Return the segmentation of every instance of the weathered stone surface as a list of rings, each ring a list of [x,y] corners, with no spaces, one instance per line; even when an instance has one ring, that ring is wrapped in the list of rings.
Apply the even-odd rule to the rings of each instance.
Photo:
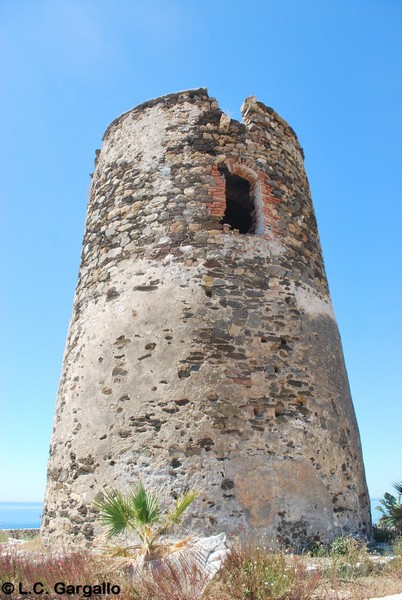
[[[294,546],[318,535],[330,539],[342,533],[367,533],[370,528],[370,513],[359,438],[337,326],[333,314],[301,147],[292,129],[273,111],[251,96],[242,106],[243,124],[225,117],[204,88],[175,94],[149,101],[117,118],[106,131],[93,178],[86,224],[81,266],[63,366],[53,432],[42,535],[48,543],[88,543],[98,531],[91,503],[99,491],[112,485],[125,490],[139,479],[169,498],[190,487],[202,492],[191,510],[191,526],[199,535],[254,529]],[[230,210],[242,210],[240,220],[229,215]],[[239,233],[246,220],[249,233]]]

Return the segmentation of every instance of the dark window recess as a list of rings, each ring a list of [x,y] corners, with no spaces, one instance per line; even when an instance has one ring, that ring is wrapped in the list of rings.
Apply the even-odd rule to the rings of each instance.
[[[255,232],[255,209],[253,201],[250,195],[250,185],[248,181],[240,176],[231,174],[226,167],[219,168],[219,172],[224,175],[226,182],[226,211],[220,223],[230,225],[232,229],[236,229],[243,234]]]

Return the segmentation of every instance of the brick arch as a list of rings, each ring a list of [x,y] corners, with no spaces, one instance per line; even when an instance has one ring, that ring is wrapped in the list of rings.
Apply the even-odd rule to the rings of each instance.
[[[208,207],[211,213],[218,218],[222,219],[225,213],[226,207],[226,183],[224,175],[219,170],[219,168],[226,167],[231,174],[240,176],[248,181],[250,185],[250,194],[253,198],[255,214],[255,234],[275,242],[280,242],[281,235],[277,225],[278,221],[278,217],[276,211],[276,206],[281,202],[273,194],[273,188],[267,184],[267,175],[264,171],[248,160],[242,159],[234,159],[229,157],[224,160],[212,165],[212,173],[214,180],[214,184],[210,191],[211,201]]]
[[[252,165],[251,161],[245,160],[241,160],[227,159],[224,163],[228,168],[231,173],[239,176],[249,181],[250,185],[259,181],[259,176],[266,175],[259,169],[257,170],[254,165]]]

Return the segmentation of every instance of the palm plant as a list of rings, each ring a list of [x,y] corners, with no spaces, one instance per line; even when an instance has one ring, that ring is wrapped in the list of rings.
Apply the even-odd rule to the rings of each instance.
[[[120,550],[120,554],[127,555],[131,549],[126,545],[129,532],[135,532],[140,539],[142,552],[146,561],[162,552],[163,546],[157,543],[160,537],[169,533],[180,523],[186,510],[198,497],[198,491],[189,491],[175,501],[174,507],[170,510],[161,508],[160,499],[154,494],[147,491],[141,481],[138,487],[125,495],[115,489],[101,493],[94,503],[94,507],[98,511],[100,523],[105,527],[107,536],[111,537],[123,534],[125,538],[126,547]]]
[[[397,496],[387,493],[384,494],[384,498],[380,502],[381,506],[377,506],[376,509],[380,511],[382,515],[377,524],[381,527],[390,528],[398,531],[402,531],[402,482],[392,484],[397,493]]]

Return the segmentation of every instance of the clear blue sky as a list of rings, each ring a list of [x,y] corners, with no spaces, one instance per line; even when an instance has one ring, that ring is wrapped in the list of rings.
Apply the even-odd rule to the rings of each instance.
[[[306,154],[306,167],[312,190],[330,287],[340,330],[363,446],[370,496],[383,495],[395,480],[402,480],[401,440],[402,418],[401,233],[402,207],[402,1],[393,0],[0,0],[0,114],[1,278],[0,501],[43,500],[47,460],[59,376],[77,276],[88,193],[95,151],[108,124],[119,114],[152,97],[184,89],[205,86],[229,115],[237,119],[243,98],[252,94],[278,111],[296,131]]]

